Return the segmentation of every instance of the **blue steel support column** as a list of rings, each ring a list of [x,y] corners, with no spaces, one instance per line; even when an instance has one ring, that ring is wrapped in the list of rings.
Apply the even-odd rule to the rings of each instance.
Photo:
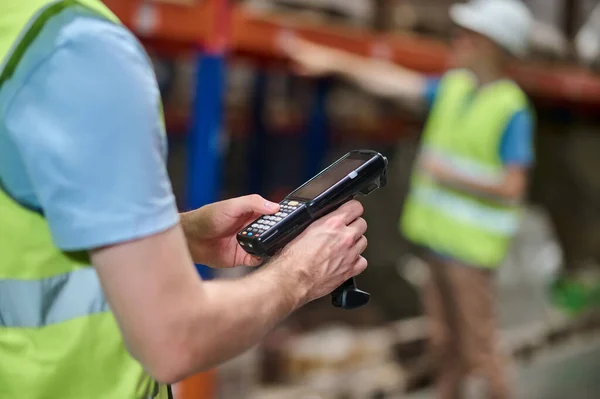
[[[330,147],[329,126],[326,108],[326,102],[331,83],[331,79],[319,79],[316,84],[314,101],[312,105],[306,141],[306,165],[305,180],[308,180],[320,172],[323,166],[323,162]]]
[[[189,135],[188,154],[188,205],[190,209],[195,209],[219,199],[223,147],[222,142],[222,125],[225,60],[224,53],[206,53],[199,56],[197,68],[197,77],[191,130]],[[211,269],[205,266],[197,265],[198,270],[203,279],[207,279],[212,277]]]
[[[265,121],[265,113],[267,82],[267,73],[257,70],[254,83],[252,102],[252,121],[250,142],[249,161],[248,165],[253,165],[249,169],[249,185],[250,193],[257,193],[263,195],[267,195],[264,191],[265,188],[263,183],[264,179],[265,163],[265,150],[267,131],[267,127]]]

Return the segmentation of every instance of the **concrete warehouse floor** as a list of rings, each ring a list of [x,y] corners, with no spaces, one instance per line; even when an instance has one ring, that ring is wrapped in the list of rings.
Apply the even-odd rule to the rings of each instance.
[[[519,363],[516,368],[517,379],[516,386],[517,399],[596,399],[600,397],[600,378],[598,378],[598,370],[600,370],[600,338],[592,344],[588,341],[568,344],[552,349],[529,364]],[[402,397],[402,399],[431,399],[435,397],[432,390],[418,392]]]
[[[584,336],[584,337],[569,339],[564,342],[542,350],[529,361],[518,361],[515,366],[516,388],[517,399],[600,399],[600,380],[598,372],[600,368],[600,336]],[[518,286],[498,287],[499,303],[499,321],[502,328],[502,338],[517,340],[527,336],[535,335],[535,331],[548,323],[553,316],[549,311],[539,284],[531,280]],[[433,391],[428,390],[407,395],[402,399],[434,399]]]

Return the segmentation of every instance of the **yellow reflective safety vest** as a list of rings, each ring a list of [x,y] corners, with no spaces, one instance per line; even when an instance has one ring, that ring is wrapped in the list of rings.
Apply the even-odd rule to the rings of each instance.
[[[503,178],[504,169],[499,150],[503,134],[510,120],[516,112],[528,107],[527,97],[516,84],[509,80],[502,80],[477,89],[475,77],[466,70],[455,70],[449,72],[443,77],[422,138],[421,151],[428,156],[434,157],[446,167],[459,174],[481,183],[494,183]],[[413,171],[410,190],[400,222],[400,229],[408,239],[414,243],[452,257],[467,264],[487,268],[493,268],[500,265],[508,251],[509,244],[519,225],[519,209],[517,205],[508,205],[474,196],[442,186],[422,172],[417,165]]]
[[[3,191],[0,184],[0,399],[107,399],[168,398],[168,387],[157,384],[127,352],[118,327],[105,299],[96,273],[90,265],[88,254],[63,252],[54,246],[48,225],[43,214],[25,208],[16,202]],[[30,46],[48,22],[67,10],[90,14],[118,24],[118,19],[98,0],[62,1],[36,0],[4,1],[0,2],[0,92],[11,84],[11,79]],[[0,113],[0,134],[6,134],[3,119]]]

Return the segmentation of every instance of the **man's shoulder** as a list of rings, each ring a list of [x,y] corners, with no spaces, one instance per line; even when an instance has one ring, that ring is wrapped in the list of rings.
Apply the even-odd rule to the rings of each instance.
[[[29,45],[29,47],[20,61],[16,72],[20,71],[25,73],[16,74],[16,79],[20,76],[25,76],[60,49],[68,48],[76,51],[79,46],[95,45],[105,43],[109,43],[114,46],[117,52],[119,46],[130,45],[138,42],[132,33],[125,27],[98,16],[83,12],[77,8],[66,10],[49,20],[33,41]]]
[[[93,47],[109,49],[114,54],[121,48],[143,53],[142,46],[137,43],[137,39],[124,27],[97,16],[84,13],[74,7],[64,11],[47,22],[39,33],[29,45],[19,61],[11,79],[3,85],[0,95],[0,114],[4,111],[14,94],[27,84],[31,75],[44,66],[45,62],[60,50],[76,52],[85,47]],[[70,59],[81,64],[97,61],[83,56]],[[64,69],[57,69],[52,73],[67,75],[68,71]]]
[[[55,47],[59,47],[72,44],[76,44],[81,41],[86,42],[117,42],[117,44],[122,41],[138,43],[134,35],[124,26],[113,22],[100,16],[92,15],[80,12],[76,8],[65,15],[57,19],[55,27],[47,32],[55,40]]]

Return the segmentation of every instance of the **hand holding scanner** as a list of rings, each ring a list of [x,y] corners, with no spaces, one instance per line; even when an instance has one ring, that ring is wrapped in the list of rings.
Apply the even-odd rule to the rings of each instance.
[[[246,252],[256,256],[265,257],[272,256],[296,237],[314,221],[336,209],[343,204],[359,195],[366,195],[386,184],[387,159],[377,152],[368,150],[356,150],[348,153],[287,196],[280,204],[280,211],[274,215],[267,215],[260,217],[240,231],[237,235],[238,242]],[[369,300],[371,294],[358,290],[353,277],[332,292],[332,305],[345,309],[352,309],[365,305]]]

